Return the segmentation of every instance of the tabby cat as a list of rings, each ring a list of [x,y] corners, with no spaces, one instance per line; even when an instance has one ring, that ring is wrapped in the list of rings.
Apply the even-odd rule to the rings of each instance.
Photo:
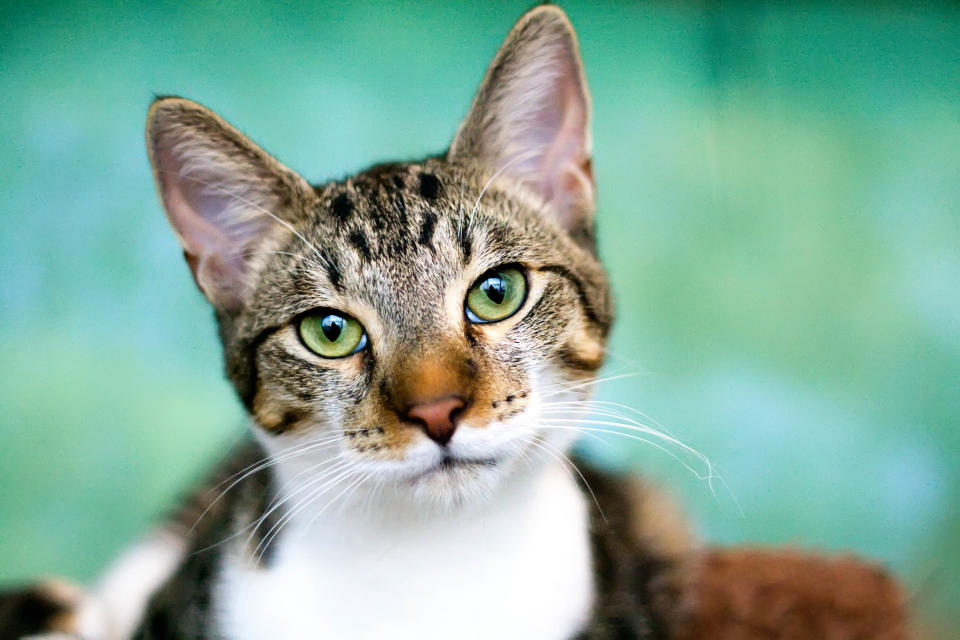
[[[2,601],[19,612],[22,630],[34,624],[96,640],[149,639],[458,638],[589,639],[676,637],[690,607],[691,539],[682,522],[654,491],[569,466],[566,459],[603,356],[612,318],[611,293],[595,247],[589,97],[574,31],[561,9],[542,5],[525,14],[506,37],[447,153],[416,162],[381,164],[341,181],[312,186],[211,111],[186,99],[162,96],[149,109],[146,139],[159,194],[197,285],[215,309],[229,378],[250,415],[253,434],[167,522],[122,557],[88,596],[46,588]]]

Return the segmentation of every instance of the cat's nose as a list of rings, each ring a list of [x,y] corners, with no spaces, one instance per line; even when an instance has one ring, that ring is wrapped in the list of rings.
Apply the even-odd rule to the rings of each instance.
[[[427,402],[415,404],[408,408],[406,414],[408,418],[421,424],[427,436],[440,445],[446,445],[450,440],[455,432],[458,415],[467,403],[460,395],[451,395]]]

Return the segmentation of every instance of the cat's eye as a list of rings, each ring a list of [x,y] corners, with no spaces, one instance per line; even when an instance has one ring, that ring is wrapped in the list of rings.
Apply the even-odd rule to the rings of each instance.
[[[324,358],[341,358],[360,351],[366,346],[367,338],[364,328],[356,319],[340,312],[329,310],[319,310],[309,313],[300,319],[298,329],[301,340],[311,351]]]
[[[468,320],[474,323],[488,323],[500,321],[513,315],[524,303],[527,291],[527,285],[525,275],[518,267],[504,266],[489,271],[479,278],[470,289],[466,298],[465,313]]]

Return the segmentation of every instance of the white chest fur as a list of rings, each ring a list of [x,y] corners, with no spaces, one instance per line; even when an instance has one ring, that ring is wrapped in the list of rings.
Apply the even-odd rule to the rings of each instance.
[[[553,466],[512,485],[482,507],[429,518],[401,519],[392,525],[382,520],[375,526],[370,520],[338,513],[336,522],[317,522],[307,531],[294,531],[284,537],[267,569],[253,569],[239,560],[227,560],[215,595],[222,633],[230,640],[327,638],[458,639],[520,638],[557,640],[570,637],[585,624],[592,602],[592,577],[586,505],[578,489],[563,467]]]

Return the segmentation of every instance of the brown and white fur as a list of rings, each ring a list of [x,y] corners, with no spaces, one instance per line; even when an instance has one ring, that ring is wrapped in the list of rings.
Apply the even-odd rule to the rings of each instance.
[[[170,522],[129,552],[61,625],[88,638],[505,638],[663,638],[675,636],[691,606],[686,587],[694,562],[693,544],[681,521],[650,491],[635,492],[618,480],[572,471],[566,457],[603,356],[613,314],[607,278],[595,252],[589,97],[574,31],[561,9],[543,5],[526,13],[507,36],[447,153],[416,162],[381,165],[339,181],[313,187],[207,108],[183,98],[161,97],[149,108],[147,145],[161,199],[197,284],[216,311],[229,378],[250,415],[254,440],[234,452]],[[478,278],[504,264],[523,271],[528,294],[516,313],[495,323],[473,323],[465,312],[465,297]],[[297,336],[299,320],[316,309],[332,309],[357,319],[367,331],[365,347],[343,358],[320,358]]]
[[[417,162],[381,165],[343,180],[313,187],[206,108],[182,98],[159,98],[150,108],[146,139],[161,199],[197,284],[216,310],[229,378],[249,411],[256,442],[240,455],[269,468],[242,477],[225,497],[199,511],[199,525],[176,536],[156,534],[129,553],[77,618],[90,635],[153,637],[281,638],[460,637],[570,638],[586,629],[596,606],[590,507],[564,455],[578,433],[574,422],[603,358],[612,312],[606,276],[596,256],[593,232],[594,189],[590,161],[590,104],[574,32],[562,10],[544,6],[528,12],[508,35],[448,153]],[[474,281],[501,265],[515,265],[526,277],[527,296],[517,313],[497,323],[475,324],[465,316],[464,299]],[[367,348],[334,360],[313,354],[298,337],[297,320],[313,309],[333,309],[356,318],[367,331]],[[456,397],[446,428],[454,431],[448,441],[436,438],[430,422],[415,411]],[[191,588],[181,587],[184,575],[196,577]]]

